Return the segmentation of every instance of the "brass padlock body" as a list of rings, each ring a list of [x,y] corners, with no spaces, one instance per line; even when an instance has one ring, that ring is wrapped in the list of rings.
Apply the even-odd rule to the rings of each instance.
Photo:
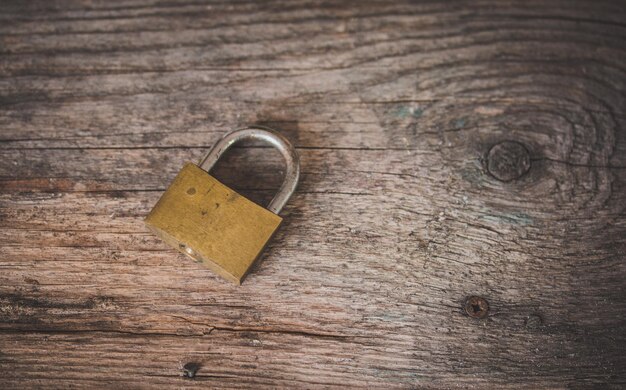
[[[282,222],[281,217],[238,194],[193,163],[187,163],[179,173],[145,220],[148,227],[168,244],[197,261],[203,263],[214,272],[233,283],[240,284],[251,267]]]

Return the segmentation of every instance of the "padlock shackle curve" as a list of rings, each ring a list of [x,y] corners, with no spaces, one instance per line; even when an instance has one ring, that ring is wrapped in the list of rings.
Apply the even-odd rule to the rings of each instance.
[[[245,139],[253,139],[262,141],[275,147],[282,155],[285,161],[286,167],[284,179],[282,184],[277,193],[268,206],[267,209],[278,215],[294,192],[298,183],[300,172],[300,165],[299,158],[295,149],[286,138],[274,130],[266,127],[256,125],[235,130],[225,135],[219,140],[213,146],[199,164],[200,168],[208,172],[212,169],[221,156],[233,145],[238,142]]]

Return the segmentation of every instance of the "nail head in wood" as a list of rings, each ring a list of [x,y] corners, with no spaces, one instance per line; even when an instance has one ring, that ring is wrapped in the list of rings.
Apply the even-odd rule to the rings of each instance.
[[[200,368],[200,363],[190,362],[186,363],[183,367],[183,376],[187,378],[194,378],[197,372]]]
[[[473,318],[477,318],[481,319],[487,317],[489,310],[489,304],[484,298],[476,296],[471,296],[466,299],[465,305],[465,310],[468,315]]]

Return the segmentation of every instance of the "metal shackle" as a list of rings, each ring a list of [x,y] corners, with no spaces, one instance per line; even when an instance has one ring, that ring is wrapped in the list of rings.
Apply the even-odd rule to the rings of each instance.
[[[260,140],[273,146],[280,151],[285,161],[286,169],[283,182],[277,193],[268,206],[267,209],[276,214],[280,214],[279,213],[295,191],[299,180],[300,168],[299,158],[295,149],[287,139],[276,131],[266,127],[256,126],[252,126],[235,130],[225,135],[217,142],[213,146],[202,160],[199,165],[205,171],[209,172],[220,158],[231,146],[240,141],[246,139]]]

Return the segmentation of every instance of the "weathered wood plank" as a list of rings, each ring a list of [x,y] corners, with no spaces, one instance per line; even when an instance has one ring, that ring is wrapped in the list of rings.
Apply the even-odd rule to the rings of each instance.
[[[619,388],[626,385],[626,213],[626,17],[623,5],[613,1],[445,2],[224,2],[125,0],[117,2],[65,1],[0,3],[0,379],[4,387],[225,388],[291,387],[462,388]],[[196,161],[224,131],[253,122],[278,128],[299,148],[303,172],[300,187],[284,211],[285,224],[244,284],[235,288],[175,252],[149,233],[141,221],[185,161]],[[281,179],[281,160],[273,150],[247,143],[226,156],[215,175],[259,203],[267,202]],[[483,296],[491,306],[486,319],[473,319],[463,311],[466,296]],[[182,376],[184,364],[192,362],[201,365],[193,380]]]

